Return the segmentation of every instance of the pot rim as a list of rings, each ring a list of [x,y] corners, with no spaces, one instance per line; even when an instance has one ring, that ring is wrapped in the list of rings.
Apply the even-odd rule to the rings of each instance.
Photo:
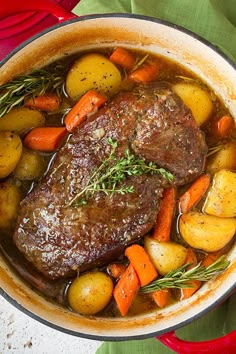
[[[52,323],[52,322],[46,320],[27,309],[10,296],[0,287],[0,295],[7,301],[23,313],[27,315],[31,318],[51,328],[70,335],[87,339],[103,341],[113,341],[117,342],[122,341],[145,339],[156,337],[179,329],[202,317],[209,312],[226,300],[236,289],[236,284],[230,288],[220,297],[213,303],[188,319],[183,321],[176,325],[171,326],[167,329],[150,332],[147,334],[140,335],[120,336],[111,336],[97,335],[87,334],[76,331],[71,330]]]
[[[227,299],[233,292],[236,288],[236,284],[234,284],[214,302],[189,318],[180,322],[176,325],[171,326],[166,329],[150,332],[147,334],[141,334],[125,336],[110,336],[87,334],[65,328],[48,321],[27,309],[4,291],[1,287],[0,290],[0,295],[12,305],[23,313],[43,324],[52,328],[70,335],[93,340],[114,341],[125,341],[130,340],[145,339],[161,335],[168,332],[178,329],[190,323],[194,320],[198,319]],[[19,45],[0,62],[0,68],[19,51],[23,49],[29,44],[44,35],[57,29],[73,23],[94,19],[105,18],[126,18],[149,21],[170,27],[187,35],[197,40],[213,50],[227,62],[231,65],[234,70],[236,70],[236,63],[221,50],[213,44],[199,35],[183,27],[161,19],[143,15],[124,13],[107,13],[103,14],[99,14],[87,15],[76,18],[69,19],[64,22],[54,25],[49,28],[44,30],[33,36]]]
[[[0,68],[12,57],[20,50],[26,46],[33,41],[37,40],[40,37],[58,28],[66,26],[73,23],[84,21],[92,19],[117,17],[126,18],[131,18],[143,20],[158,23],[175,29],[188,35],[201,42],[215,51],[219,55],[225,59],[236,71],[236,63],[230,58],[220,49],[215,45],[210,42],[199,35],[179,25],[173,23],[169,21],[149,16],[127,13],[104,13],[100,14],[96,14],[80,16],[78,18],[74,18],[59,23],[41,31],[37,34],[31,37],[19,45],[4,58],[0,62]]]

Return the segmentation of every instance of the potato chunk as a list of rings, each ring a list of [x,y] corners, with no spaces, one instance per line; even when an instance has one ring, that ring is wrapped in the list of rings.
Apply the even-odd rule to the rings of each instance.
[[[221,170],[216,172],[213,179],[213,183],[207,195],[206,201],[204,206],[203,211],[208,214],[220,217],[236,217],[236,173],[228,170]]]
[[[21,156],[22,150],[22,144],[21,140],[19,136],[11,132],[0,132],[0,178],[3,178],[8,176],[15,168]]]
[[[105,308],[111,299],[113,290],[113,283],[110,277],[106,274],[97,270],[96,272],[89,272],[84,274],[73,280],[69,288],[68,293],[68,301],[70,306],[74,311],[78,312],[83,315],[91,315],[95,314]]]
[[[14,108],[0,119],[0,131],[11,131],[16,133],[20,135],[22,135],[29,131],[31,129],[35,127],[44,126],[45,124],[45,119],[44,115],[40,112],[39,111],[24,107],[19,107],[21,108]]]
[[[98,90],[100,92],[110,95],[114,94],[118,89],[120,85],[121,81],[121,75],[118,69],[108,58],[101,54],[95,53],[91,53],[82,56],[74,63],[69,72],[66,79],[66,90],[68,94],[72,99],[76,100],[82,95],[89,90],[92,89]]]
[[[209,119],[211,114],[213,110],[213,105],[210,97],[210,93],[197,84],[193,83],[188,83],[184,82],[182,83],[178,83],[172,86],[174,91],[182,100],[187,107],[191,110],[194,117],[199,127],[200,126]]]
[[[236,220],[233,218],[221,218],[214,216],[210,215],[206,215],[198,212],[191,212],[184,214],[182,214],[179,220],[179,229],[180,233],[183,238],[191,247],[202,250],[208,252],[213,252],[217,251],[221,249],[231,240],[235,233],[236,229]]]
[[[174,242],[160,242],[152,238],[153,237],[146,236],[144,240],[144,245],[145,249],[149,255],[155,267],[160,275],[165,275],[170,272],[178,268],[184,264],[187,254],[187,249],[184,247]]]
[[[21,199],[21,195],[18,188],[14,185],[8,182],[5,182],[0,184],[0,229],[12,229],[14,226],[14,222],[17,216],[18,206]]]
[[[209,162],[207,164],[207,170],[212,173],[214,173],[219,170],[224,169],[235,170],[236,168],[236,144],[232,142],[227,142],[226,144],[221,147],[219,151],[209,158]]]
[[[46,162],[43,156],[44,155],[41,155],[37,152],[31,150],[23,149],[23,152],[19,162],[16,167],[14,174],[18,179],[23,180],[31,180],[39,178],[42,176],[46,168]]]

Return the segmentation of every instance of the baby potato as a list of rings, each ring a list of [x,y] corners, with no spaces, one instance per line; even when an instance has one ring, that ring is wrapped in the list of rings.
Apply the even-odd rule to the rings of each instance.
[[[220,217],[236,217],[236,173],[228,170],[221,170],[216,172],[214,176],[212,185],[208,192],[204,206],[203,211],[208,214]]]
[[[110,277],[106,274],[97,270],[96,272],[89,272],[84,274],[73,280],[69,288],[68,293],[68,302],[71,308],[75,311],[83,315],[92,315],[97,313],[104,309],[107,305],[111,299],[113,290],[113,283]]]
[[[220,218],[215,216],[203,214],[198,212],[190,212],[185,214],[182,214],[179,220],[179,229],[180,233],[183,238],[191,247],[202,250],[206,252],[213,252],[217,251],[221,249],[231,240],[235,233],[236,229],[236,220],[233,218]]]
[[[152,261],[159,274],[163,276],[176,269],[180,267],[184,264],[187,254],[187,249],[181,245],[174,242],[160,242],[152,238],[153,237],[146,236],[144,240],[144,246]]]
[[[72,99],[76,100],[82,95],[91,89],[95,89],[102,93],[110,95],[114,94],[118,89],[121,83],[121,75],[118,69],[108,58],[101,54],[95,53],[90,53],[83,56],[76,60],[69,72],[66,79],[66,91]]]
[[[219,151],[209,158],[209,160],[207,164],[207,170],[212,173],[213,173],[222,169],[236,170],[236,144],[232,142],[227,142],[226,144],[221,147]]]
[[[21,195],[19,190],[16,185],[14,185],[9,182],[3,182],[5,183],[0,183],[0,229],[10,229],[14,227],[14,222],[17,216],[18,207],[21,199]]]
[[[23,151],[20,159],[15,169],[14,174],[18,179],[23,180],[31,180],[39,178],[43,175],[44,172],[46,167],[46,163],[44,157],[37,152],[36,152],[32,150],[23,149]]]
[[[3,116],[0,120],[0,131],[11,131],[21,136],[23,135],[31,129],[35,127],[44,126],[45,124],[45,119],[44,115],[40,112],[26,107],[21,107],[19,108],[14,108],[8,113]]]
[[[190,108],[198,126],[201,126],[204,122],[208,120],[213,110],[213,105],[208,91],[207,91],[197,84],[191,83],[182,82],[176,84],[172,87],[174,91],[182,100],[187,107]]]
[[[18,163],[22,153],[22,143],[20,138],[18,135],[11,132],[5,131],[7,132],[0,132],[0,178],[3,178],[8,176],[15,168]]]

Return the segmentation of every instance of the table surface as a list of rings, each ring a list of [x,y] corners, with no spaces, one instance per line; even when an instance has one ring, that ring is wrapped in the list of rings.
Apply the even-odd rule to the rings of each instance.
[[[90,340],[72,336],[58,331],[47,326],[29,317],[17,309],[1,296],[0,297],[0,353],[3,354],[50,354],[94,354],[102,342]]]

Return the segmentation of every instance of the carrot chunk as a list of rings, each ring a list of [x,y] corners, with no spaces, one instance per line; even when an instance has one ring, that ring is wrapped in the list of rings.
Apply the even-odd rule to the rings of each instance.
[[[231,116],[227,115],[225,115],[220,118],[220,119],[213,123],[213,127],[212,129],[215,134],[216,135],[223,138],[224,137],[228,136],[231,131],[235,126],[235,124],[234,120]]]
[[[208,174],[204,174],[197,178],[184,194],[180,197],[180,204],[179,202],[180,210],[183,213],[189,212],[188,211],[200,200],[207,190],[210,184],[210,177]]]
[[[167,289],[158,290],[152,293],[152,296],[157,305],[161,308],[162,308],[168,305],[170,300],[171,294],[170,290],[166,288]]]
[[[201,264],[202,266],[207,267],[214,263],[217,259],[223,255],[225,253],[221,250],[216,252],[210,253],[208,254]]]
[[[24,105],[27,107],[31,108],[45,111],[50,112],[56,111],[59,109],[60,101],[58,96],[54,94],[44,94],[46,95],[42,95],[35,97],[31,98],[31,99],[26,101]]]
[[[126,315],[131,304],[134,298],[140,287],[140,283],[137,275],[132,265],[130,263],[129,265],[126,269],[117,283],[114,289],[113,294],[115,300],[118,308],[122,316]]]
[[[85,120],[88,114],[91,114],[96,112],[107,100],[107,98],[103,95],[93,90],[89,90],[88,92],[83,95],[80,99],[70,111],[65,118],[65,124],[68,131],[71,132],[80,124]]]
[[[125,253],[125,254],[134,268],[138,276],[141,286],[144,286],[148,284],[156,278],[157,278],[158,274],[148,254],[143,247],[137,244],[134,244],[126,248]]]
[[[116,263],[112,263],[107,266],[107,271],[109,275],[116,279],[120,277],[124,272],[125,270],[125,266],[124,264]]]
[[[112,62],[119,65],[123,68],[128,70],[132,69],[135,63],[135,56],[129,51],[123,48],[118,47],[118,48],[115,49],[109,58]]]
[[[155,62],[145,64],[128,75],[128,78],[133,81],[137,82],[146,83],[154,81],[157,79],[160,68],[160,64],[156,61],[153,61]]]
[[[192,286],[189,288],[185,288],[181,289],[181,300],[186,299],[193,295],[200,287],[201,285],[201,281],[196,280],[192,280],[188,283]],[[190,248],[188,248],[186,257],[185,264],[190,263],[190,266],[187,268],[190,269],[197,265],[197,258],[195,252]]]
[[[64,137],[67,132],[66,128],[64,127],[38,127],[33,129],[28,133],[24,139],[24,145],[28,148],[34,150],[36,150],[48,152],[56,150],[60,143],[62,138]]]
[[[162,242],[163,241],[169,241],[170,239],[171,226],[175,208],[176,194],[175,188],[171,187],[164,191],[161,205],[157,218],[152,237],[157,240]]]

